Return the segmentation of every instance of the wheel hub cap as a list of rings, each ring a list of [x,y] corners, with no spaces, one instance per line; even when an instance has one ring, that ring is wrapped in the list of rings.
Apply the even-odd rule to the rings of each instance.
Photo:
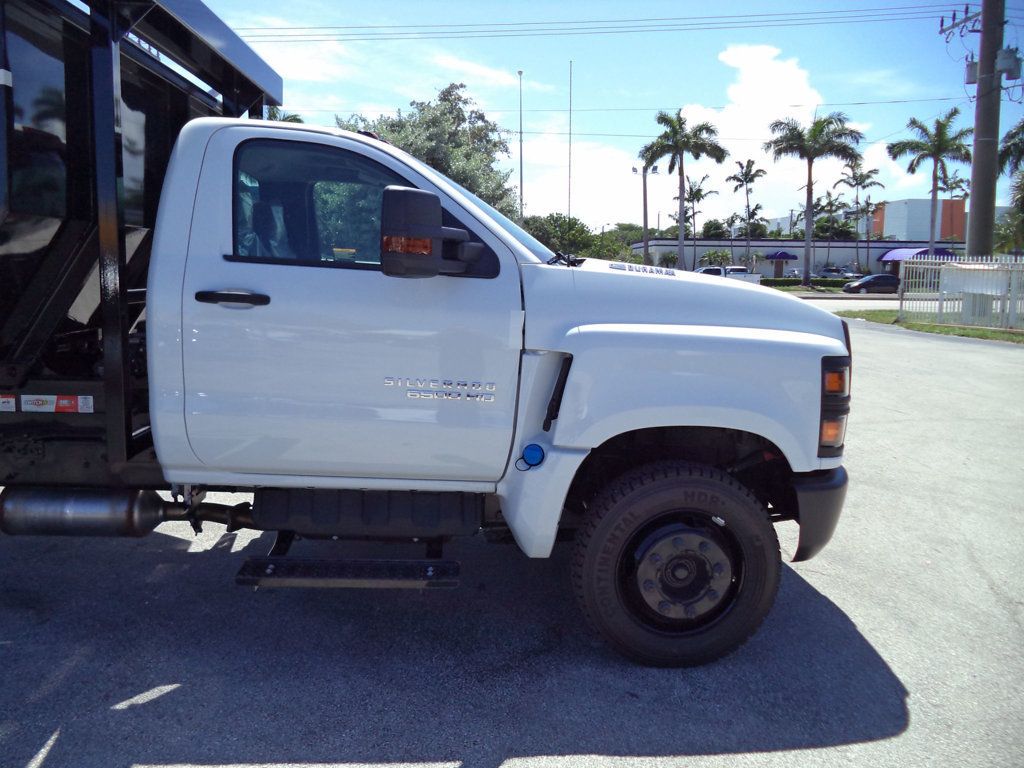
[[[698,619],[715,609],[725,597],[732,578],[732,565],[729,557],[720,544],[704,532],[688,529],[682,532],[676,531],[654,539],[637,557],[636,582],[643,599],[649,607],[665,618],[685,620]]]

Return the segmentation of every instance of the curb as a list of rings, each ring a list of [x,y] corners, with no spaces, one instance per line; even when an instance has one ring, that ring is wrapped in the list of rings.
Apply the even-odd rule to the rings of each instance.
[[[856,300],[860,301],[867,300],[899,300],[898,294],[857,294],[835,293],[797,292],[792,292],[789,294],[802,299],[810,299],[833,300],[847,301]]]

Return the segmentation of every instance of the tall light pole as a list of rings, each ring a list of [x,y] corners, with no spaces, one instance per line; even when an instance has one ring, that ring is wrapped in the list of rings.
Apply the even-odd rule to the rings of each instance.
[[[643,263],[649,266],[652,262],[649,253],[648,212],[647,189],[647,179],[648,171],[653,174],[657,174],[658,170],[657,166],[649,167],[645,164],[640,172],[642,176],[643,223]],[[637,167],[633,167],[632,172],[637,175],[638,172]]]
[[[523,199],[524,195],[523,178],[523,113],[522,90],[522,80],[523,70],[517,70],[519,81],[519,150],[520,154],[519,185],[519,212],[520,223],[524,218],[524,204]]]

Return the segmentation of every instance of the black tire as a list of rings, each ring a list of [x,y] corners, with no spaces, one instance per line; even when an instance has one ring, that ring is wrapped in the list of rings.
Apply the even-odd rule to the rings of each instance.
[[[661,667],[692,666],[708,663],[737,649],[758,629],[774,602],[780,580],[781,560],[777,537],[764,507],[749,491],[725,472],[706,466],[682,462],[659,462],[628,472],[601,491],[589,507],[586,521],[577,534],[572,565],[573,590],[589,623],[620,653],[642,664]]]

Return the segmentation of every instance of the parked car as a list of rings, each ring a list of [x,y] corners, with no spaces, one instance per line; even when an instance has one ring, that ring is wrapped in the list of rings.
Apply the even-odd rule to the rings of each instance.
[[[888,274],[876,274],[865,276],[857,280],[852,281],[845,284],[842,290],[847,293],[859,293],[863,294],[870,293],[897,293],[899,289],[900,279],[894,275]]]
[[[848,267],[829,266],[822,268],[817,274],[811,275],[814,277],[829,279],[843,279],[852,280],[860,278],[864,274],[852,270]]]

